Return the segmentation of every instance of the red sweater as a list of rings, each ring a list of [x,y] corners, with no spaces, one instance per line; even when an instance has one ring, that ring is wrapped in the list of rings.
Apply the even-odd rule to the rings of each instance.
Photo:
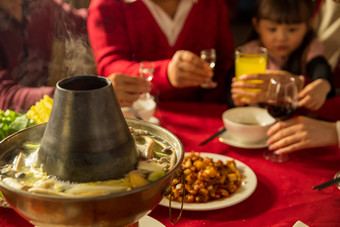
[[[55,37],[62,38],[69,38],[69,33],[73,33],[77,31],[82,34],[86,34],[86,23],[87,11],[71,9],[69,5],[62,2],[62,0],[31,0],[23,2],[24,23],[19,23],[4,11],[0,9],[0,107],[1,110],[12,109],[16,111],[24,112],[42,98],[45,93],[53,98],[55,87],[46,87],[47,79],[49,75],[49,66],[51,58],[52,46]]]
[[[91,45],[93,49],[99,75],[106,76],[116,72],[137,76],[139,72],[139,62],[145,60],[154,62],[155,69],[152,93],[159,93],[159,100],[196,101],[209,101],[214,102],[221,101],[225,101],[226,95],[226,77],[227,71],[232,64],[232,57],[234,46],[230,29],[227,6],[223,0],[199,0],[193,6],[184,25],[183,29],[173,47],[169,46],[167,39],[150,12],[141,0],[138,0],[128,3],[123,0],[92,0],[89,10],[88,23],[88,32]],[[210,48],[215,48],[217,52],[217,59],[214,80],[218,81],[219,85],[216,89],[203,89],[198,87],[177,89],[171,86],[167,77],[167,70],[168,64],[174,54],[178,50],[189,50],[198,55],[202,49],[207,49]]]

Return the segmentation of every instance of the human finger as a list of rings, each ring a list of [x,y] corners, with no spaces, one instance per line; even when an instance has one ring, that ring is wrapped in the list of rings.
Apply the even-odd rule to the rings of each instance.
[[[149,92],[151,88],[149,83],[147,81],[143,82],[139,82],[135,81],[134,83],[125,82],[123,83],[119,83],[113,86],[117,90],[122,90],[126,92],[133,93],[137,93],[137,94]]]
[[[201,59],[193,53],[189,51],[185,51],[181,50],[176,52],[174,56],[170,62],[168,68],[168,77],[170,81],[173,86],[178,87],[199,86],[207,78],[211,78],[213,75],[213,71],[209,68],[208,64]]]
[[[117,98],[120,103],[122,102],[123,103],[127,103],[128,105],[132,105],[132,103],[138,99],[140,95],[140,93],[132,93],[120,90],[119,89],[116,93]]]
[[[178,87],[199,86],[204,80],[204,78],[202,77],[187,71],[180,71],[177,76],[178,77],[177,79]]]
[[[282,128],[281,123],[282,122],[277,122],[269,128],[267,132],[267,134],[269,137],[273,135],[277,132]]]
[[[130,96],[130,98],[131,99],[127,98],[122,99],[118,98],[119,104],[120,102],[121,107],[132,107],[134,102],[136,102],[140,97],[140,95],[139,95],[135,97]]]
[[[308,88],[305,88],[301,90],[298,94],[298,98],[301,99],[305,97],[305,95],[306,97],[309,91]]]
[[[179,62],[178,66],[181,71],[187,73],[188,76],[194,79],[198,79],[202,81],[208,78],[212,78],[213,76],[213,70],[208,67],[202,67],[202,64],[208,64],[205,62],[201,63],[198,65],[194,64],[193,62],[187,61],[182,61],[180,62]]]
[[[322,106],[324,102],[317,99],[318,98],[312,98],[311,96],[307,96],[305,97],[301,100],[299,100],[298,105],[300,107],[304,107],[310,110],[317,110]]]
[[[242,81],[236,81],[232,83],[232,87],[239,88],[257,89],[263,90],[267,90],[268,84],[264,83],[260,82],[262,83],[257,83]]]
[[[297,118],[291,118],[291,119],[284,121],[278,121],[272,126],[268,129],[267,134],[270,138],[269,137],[269,142],[271,142],[271,140],[274,140],[279,134],[276,133],[281,132],[281,134],[283,129],[288,128],[295,125],[295,127],[298,123],[298,122]],[[272,136],[276,134],[277,136],[275,137],[276,136]]]
[[[249,104],[247,105],[252,104],[257,103],[257,102],[250,98],[242,95],[233,94],[232,97],[233,100],[235,105],[238,106],[244,105]]]
[[[310,96],[305,96],[299,100],[298,101],[298,107],[304,107],[310,102],[311,98]]]
[[[314,102],[311,98],[310,102],[308,102],[305,104],[303,106],[308,109],[313,111],[318,109],[319,107],[319,103],[315,101]]]
[[[243,81],[250,80],[262,80],[264,83],[269,82],[271,77],[269,75],[265,74],[244,74],[239,77],[239,80]]]
[[[302,141],[298,141],[298,142],[288,145],[287,146],[276,149],[274,153],[279,155],[280,154],[291,153],[296,151],[299,150],[306,148],[306,146],[304,142]]]
[[[210,69],[210,68],[207,62],[206,62],[198,56],[192,52],[188,51],[181,51],[180,57],[184,63],[185,62],[190,63],[192,65],[197,68]]]
[[[283,78],[283,76],[287,76],[285,77],[289,76],[287,77],[295,76],[295,75],[287,71],[283,70],[266,70],[264,74],[268,75],[269,77],[270,78],[275,77],[275,79]]]
[[[265,91],[259,91],[257,92],[245,89],[238,88],[234,88],[234,86],[231,90],[232,95],[233,94],[237,94],[240,96],[246,97],[248,99],[247,103],[249,104],[251,103],[266,102],[266,98],[267,96]]]
[[[122,74],[113,74],[109,76],[109,78],[112,82],[113,85],[116,90],[122,90],[126,92],[137,93],[144,93],[149,91],[150,89],[150,82],[148,82],[145,78],[135,77],[130,76]]]
[[[184,62],[184,61],[179,63],[179,67],[182,73],[185,73],[182,75],[186,75],[186,76],[195,80],[199,80],[202,81],[208,78],[212,78],[213,76],[213,71],[210,69],[206,69],[197,67],[189,62]]]
[[[233,102],[235,106],[243,106],[247,104],[248,104],[249,100],[248,99],[243,97],[236,94],[233,94],[232,97]]]
[[[232,94],[236,94],[240,96],[249,96],[253,95],[252,93],[247,91],[243,89],[237,88],[232,88],[231,91]]]
[[[303,139],[304,134],[303,132],[299,133],[301,134],[293,132],[291,129],[284,129],[286,130],[281,130],[272,136],[267,142],[269,146],[268,149],[271,150],[277,150],[277,149],[285,147],[290,146],[293,144],[299,143],[304,140]]]

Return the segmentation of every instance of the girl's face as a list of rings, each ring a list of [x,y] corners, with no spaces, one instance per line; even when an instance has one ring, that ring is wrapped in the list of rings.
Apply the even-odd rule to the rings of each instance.
[[[264,19],[256,20],[254,17],[253,22],[254,26],[259,36],[262,43],[267,49],[271,54],[277,57],[287,57],[300,46],[308,30],[306,23],[290,24],[283,24],[285,23],[280,24],[276,22],[270,20]]]

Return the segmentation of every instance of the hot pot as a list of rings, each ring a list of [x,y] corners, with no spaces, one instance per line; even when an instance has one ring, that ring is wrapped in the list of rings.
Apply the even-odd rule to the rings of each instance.
[[[174,149],[176,161],[173,167],[161,178],[144,186],[127,191],[107,195],[87,197],[59,197],[54,195],[36,194],[13,188],[9,186],[0,180],[0,189],[7,201],[14,210],[31,223],[39,227],[48,226],[123,226],[135,223],[154,208],[160,201],[172,178],[179,169],[184,156],[183,146],[177,137],[167,130],[159,126],[141,120],[124,118],[117,100],[111,83],[108,79],[97,76],[77,76],[65,79],[57,83],[52,110],[48,123],[37,125],[18,132],[6,138],[0,142],[0,169],[5,165],[13,161],[13,159],[23,148],[26,143],[41,143],[38,154],[38,158],[43,165],[47,174],[74,182],[87,182],[106,179],[114,179],[132,168],[136,161],[136,148],[128,127],[145,131],[163,139]]]
[[[122,226],[137,222],[141,218],[151,211],[161,200],[164,192],[182,162],[184,153],[182,144],[177,137],[167,130],[159,126],[143,121],[135,119],[126,119],[128,125],[136,129],[146,130],[161,137],[167,141],[175,148],[176,158],[177,158],[175,166],[162,178],[145,186],[125,192],[103,196],[80,198],[68,198],[36,194],[14,189],[0,181],[0,189],[7,201],[15,211],[31,223],[38,226]],[[17,154],[17,149],[27,142],[40,143],[47,124],[41,124],[21,131],[3,140],[0,144],[0,166],[3,166]]]

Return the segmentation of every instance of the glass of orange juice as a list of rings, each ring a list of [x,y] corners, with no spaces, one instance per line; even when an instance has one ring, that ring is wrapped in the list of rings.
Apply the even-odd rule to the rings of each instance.
[[[268,53],[266,48],[262,47],[250,48],[246,48],[242,46],[238,47],[235,51],[235,75],[237,80],[241,76],[247,74],[253,74],[264,73],[266,69],[267,65]],[[262,80],[249,80],[249,83],[262,83]],[[245,89],[248,91],[258,92],[261,90],[259,89]]]

